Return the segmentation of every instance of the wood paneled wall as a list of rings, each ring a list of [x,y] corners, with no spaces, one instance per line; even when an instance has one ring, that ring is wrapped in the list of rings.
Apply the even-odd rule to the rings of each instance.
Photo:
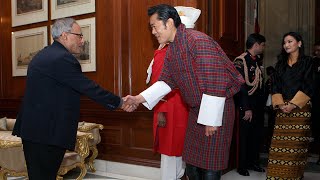
[[[148,7],[161,3],[198,7],[202,12],[195,28],[208,34],[218,41],[226,52],[232,58],[238,55],[243,51],[244,41],[244,0],[96,0],[96,12],[73,17],[77,19],[84,19],[90,17],[96,17],[96,61],[97,71],[84,74],[105,88],[120,96],[124,96],[128,94],[138,94],[148,86],[145,85],[146,71],[154,51],[158,44],[149,29],[147,11]],[[85,97],[81,98],[81,121],[95,122],[103,124],[105,128],[101,133],[102,141],[98,146],[100,159],[158,167],[160,156],[153,153],[152,124],[152,112],[140,106],[136,112],[127,113],[120,110],[114,111],[109,111]],[[12,77],[11,52],[11,32],[36,27],[45,26],[49,27],[54,22],[50,20],[43,22],[11,28],[11,2],[6,0],[0,0],[0,15],[1,19],[0,28],[0,40],[1,44],[0,53],[1,60],[0,65],[1,70],[0,87],[0,116],[16,117],[25,90],[25,77]]]
[[[315,34],[315,42],[320,41],[320,1],[316,0],[315,1],[315,32],[314,30]]]

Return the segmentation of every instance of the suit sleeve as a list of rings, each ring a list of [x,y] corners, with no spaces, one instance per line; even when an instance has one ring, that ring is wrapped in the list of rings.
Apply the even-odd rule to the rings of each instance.
[[[80,63],[71,55],[65,54],[63,58],[57,63],[55,63],[53,68],[54,70],[51,75],[54,78],[60,83],[73,89],[73,90],[85,95],[96,102],[102,105],[109,110],[113,110],[121,106],[122,102],[121,98],[106,90],[105,90],[93,81],[89,79],[82,73]]]
[[[312,59],[310,58],[305,60],[304,59],[305,64],[305,68],[304,66],[305,72],[303,78],[302,86],[300,91],[298,91],[290,102],[294,104],[300,108],[304,107],[309,101],[311,99],[313,92],[313,85],[312,87],[313,79],[313,68]]]
[[[238,94],[239,102],[240,109],[244,111],[252,109],[249,107],[248,96],[248,92],[247,88],[248,88],[246,84],[244,82],[241,86],[240,90]],[[236,68],[243,78],[245,77],[244,71],[244,67],[243,62],[241,59],[236,59],[234,63],[234,64]]]
[[[272,83],[271,87],[272,99],[272,105],[274,108],[278,108],[279,106],[284,104],[284,100],[282,94],[282,86],[281,88],[282,81],[279,72],[276,70],[271,77],[272,79],[271,78]],[[276,68],[277,70],[277,67]]]

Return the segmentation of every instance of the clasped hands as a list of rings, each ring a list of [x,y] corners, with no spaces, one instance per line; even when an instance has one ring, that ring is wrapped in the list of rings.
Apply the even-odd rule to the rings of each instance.
[[[295,105],[291,103],[285,103],[287,104],[279,105],[279,107],[282,111],[282,112],[286,113],[290,113],[292,110],[296,108],[296,105]]]
[[[127,96],[122,98],[123,102],[121,109],[127,112],[132,112],[137,109],[137,108],[141,103],[145,102],[145,98],[144,100],[143,96],[139,95],[135,96],[127,95]]]

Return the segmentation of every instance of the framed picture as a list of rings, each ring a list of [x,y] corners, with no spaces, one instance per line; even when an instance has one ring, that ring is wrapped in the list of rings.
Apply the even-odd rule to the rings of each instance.
[[[26,76],[27,72],[27,69],[28,65],[34,56],[42,49],[46,46],[47,46],[47,27],[38,27],[40,28],[26,29],[28,30],[17,31],[12,33],[12,75],[15,76]]]
[[[90,13],[95,12],[95,0],[51,0],[51,19],[56,19],[64,17],[68,17],[77,15]]]
[[[95,21],[95,17],[81,20],[77,20],[77,23],[80,25],[83,36],[84,41],[84,45],[82,51],[82,53],[75,56],[81,64],[82,72],[89,72],[96,71],[96,48],[95,50],[96,44],[96,40]]]
[[[44,21],[48,21],[48,0],[11,0],[12,12],[12,27],[28,24]]]
[[[92,18],[85,19],[79,20],[76,22],[80,25],[82,34],[83,34],[84,45],[82,50],[80,54],[74,54],[81,66],[82,72],[91,72],[96,71],[96,48],[95,50],[96,42],[95,23],[95,19],[94,17]],[[50,41],[51,45],[53,43],[53,39],[51,35],[50,36]],[[52,25],[50,27],[52,30]]]

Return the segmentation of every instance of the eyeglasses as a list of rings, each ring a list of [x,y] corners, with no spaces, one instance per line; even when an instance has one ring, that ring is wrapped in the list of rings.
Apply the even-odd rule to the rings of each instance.
[[[83,38],[83,34],[82,33],[78,34],[80,33],[67,32],[67,33],[75,35],[79,37],[80,39]]]

